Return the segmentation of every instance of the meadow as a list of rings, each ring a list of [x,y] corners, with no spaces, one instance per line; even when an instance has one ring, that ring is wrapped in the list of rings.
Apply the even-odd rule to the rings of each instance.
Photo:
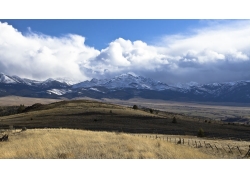
[[[0,151],[0,158],[14,159],[56,159],[60,158],[65,159],[185,159],[206,159],[215,158],[215,156],[206,154],[190,147],[178,146],[168,142],[164,141],[143,138],[134,136],[130,134],[109,132],[95,132],[83,130],[61,129],[31,129],[24,131],[18,130],[14,133],[10,135],[10,140],[6,142],[1,142]]]

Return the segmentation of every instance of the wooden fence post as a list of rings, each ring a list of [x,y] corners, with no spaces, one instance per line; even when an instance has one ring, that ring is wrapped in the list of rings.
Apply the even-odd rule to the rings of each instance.
[[[233,153],[229,145],[227,145],[229,148],[231,153],[233,154]]]
[[[222,146],[223,149],[227,152],[225,148]]]
[[[249,149],[245,156],[243,157],[246,157],[250,155],[250,146],[249,144]]]
[[[213,149],[213,148],[209,142],[210,147]]]
[[[201,147],[202,147],[201,142],[199,140],[200,146]]]
[[[238,146],[237,147],[237,148],[240,153],[241,154],[242,154]]]

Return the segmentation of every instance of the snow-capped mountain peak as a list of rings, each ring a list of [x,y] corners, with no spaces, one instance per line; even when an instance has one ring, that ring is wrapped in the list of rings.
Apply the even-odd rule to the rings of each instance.
[[[58,78],[54,79],[50,78],[44,81],[39,81],[22,78],[15,76],[11,76],[0,72],[0,96],[12,95],[16,95],[40,97],[69,97],[86,96],[102,98],[101,97],[127,98],[138,97],[149,98],[172,99],[170,100],[179,99],[206,101],[243,102],[250,102],[250,81],[246,80],[227,82],[216,82],[205,84],[199,84],[195,82],[183,83],[179,83],[171,85],[158,81],[131,73],[122,74],[109,79],[98,79],[94,78],[91,80],[84,81],[80,83],[74,84],[74,82],[67,78]],[[115,91],[118,93],[113,93]]]
[[[60,82],[63,83],[64,83],[68,85],[72,85],[78,83],[79,83],[79,82],[69,78],[56,78],[55,80]]]
[[[184,83],[178,83],[171,85],[174,87],[186,89],[190,89],[192,87],[196,86],[200,86],[200,84],[196,82],[190,81],[192,82]]]
[[[85,81],[77,84],[72,87],[75,88],[84,88],[96,86],[102,86],[107,88],[108,89],[113,89],[134,88],[139,89],[158,90],[162,90],[171,88],[168,85],[161,82],[152,80],[152,79],[139,76],[133,73],[125,73],[127,74],[122,74],[113,78],[109,79],[101,79],[99,80],[94,78],[90,81]]]
[[[0,82],[2,83],[11,84],[15,83],[13,84],[17,83],[14,79],[9,76],[4,74],[5,73],[0,73]]]
[[[124,73],[117,76],[115,76],[115,78],[122,77],[128,77],[132,76],[133,77],[138,77],[136,78],[140,77],[136,74],[132,72],[128,72],[130,73]]]

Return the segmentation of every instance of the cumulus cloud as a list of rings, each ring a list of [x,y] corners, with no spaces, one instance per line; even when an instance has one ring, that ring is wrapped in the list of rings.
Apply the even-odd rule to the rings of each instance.
[[[24,35],[7,23],[0,23],[0,71],[9,74],[13,74],[25,77],[39,79],[45,79],[51,77],[69,77],[81,81],[95,77],[99,78],[112,77],[121,73],[131,72],[168,83],[186,82],[193,81],[204,83],[211,82],[232,81],[246,79],[250,80],[250,21],[229,21],[228,23],[216,24],[199,29],[194,29],[187,34],[180,34],[168,35],[162,38],[159,42],[150,45],[140,40],[134,41],[126,40],[121,37],[109,43],[108,46],[100,51],[92,47],[85,45],[85,38],[78,35],[71,34],[61,37],[53,37],[41,34],[33,33],[30,28],[28,35]]]
[[[69,34],[69,35],[61,37],[52,37],[40,34],[36,34],[31,32],[26,36],[21,33],[10,25],[6,23],[0,23],[0,72],[12,75],[18,75],[22,77],[38,79],[41,80],[52,77],[56,78],[61,77],[70,77],[77,80],[83,80],[88,78],[80,68],[79,64],[87,64],[90,58],[96,57],[99,53],[99,51],[85,45],[84,44],[85,38],[81,36]]]

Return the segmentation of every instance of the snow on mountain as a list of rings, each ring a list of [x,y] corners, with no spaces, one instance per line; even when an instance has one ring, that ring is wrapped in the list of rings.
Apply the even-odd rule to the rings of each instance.
[[[68,78],[56,78],[55,80],[59,82],[64,83],[68,85],[73,85],[77,83],[79,83],[79,81],[75,81],[74,79]]]
[[[97,86],[101,86],[105,87],[109,89],[124,88],[132,88],[141,89],[156,90],[160,90],[169,89],[170,87],[168,85],[158,81],[155,81],[149,78],[145,78],[141,76],[138,76],[133,73],[129,73],[125,74],[122,74],[113,78],[109,79],[99,79],[101,80],[95,79],[95,78],[90,81],[86,81],[73,85],[73,88],[90,87]]]
[[[96,88],[90,88],[90,90],[97,91],[97,92],[106,93],[99,90]]]
[[[0,73],[0,83],[13,84],[22,84],[31,85],[38,84],[42,83],[42,81],[30,80],[31,79],[21,78],[15,75],[12,76],[6,75],[2,73]]]
[[[50,94],[54,94],[60,96],[69,93],[83,93],[87,91],[96,91],[96,93],[100,92],[104,95],[112,91],[126,90],[128,88],[140,90],[165,91],[169,91],[172,96],[172,94],[178,96],[181,94],[181,96],[194,98],[194,97],[209,99],[213,98],[216,99],[222,98],[227,99],[232,98],[232,100],[239,98],[243,101],[250,98],[250,81],[248,80],[244,81],[226,82],[203,84],[199,84],[195,82],[183,83],[178,83],[171,85],[166,84],[162,82],[143,77],[132,73],[121,74],[110,79],[97,79],[93,78],[92,80],[82,82],[75,84],[73,80],[68,78],[60,78],[54,79],[50,78],[44,81],[39,81],[22,78],[15,76],[11,76],[0,73],[0,83],[9,85],[14,84],[24,84],[33,87],[28,90],[42,90]],[[167,92],[161,92],[166,94],[162,95],[164,96],[170,93]],[[2,87],[1,91],[5,90]]]
[[[13,84],[19,83],[18,82],[14,80],[11,76],[6,75],[2,73],[0,73],[0,83]]]
[[[0,76],[0,83],[11,84],[23,84],[31,86],[48,86],[52,85],[52,82],[57,81],[59,83],[65,84],[69,86],[74,84],[74,82],[68,79],[64,78],[60,78],[56,79],[50,78],[44,81],[40,81],[27,79],[25,78],[21,78],[15,75],[11,76],[1,73]]]
[[[47,90],[47,93],[50,94],[55,94],[60,96],[65,94],[69,92],[71,92],[71,90],[59,89],[50,89],[52,90]]]
[[[21,78],[17,76],[15,75],[10,77],[16,81],[16,82],[28,85],[34,85],[42,83],[42,81],[30,80],[31,79]]]
[[[190,82],[186,83],[179,83],[173,84],[170,86],[182,89],[186,89],[186,90],[191,88],[192,87],[196,86],[196,87],[200,86],[200,84],[196,82]]]
[[[103,79],[99,80],[95,78],[94,77],[91,81],[87,81],[89,80],[82,82],[78,83],[73,85],[73,88],[84,88],[96,86],[103,86],[103,84],[104,84],[108,81],[107,79]]]

